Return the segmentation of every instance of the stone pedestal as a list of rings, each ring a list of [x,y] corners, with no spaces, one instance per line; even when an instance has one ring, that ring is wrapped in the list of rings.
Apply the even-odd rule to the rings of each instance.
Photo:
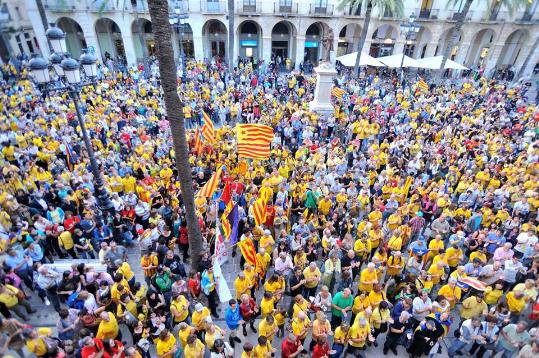
[[[324,62],[314,69],[317,76],[317,81],[314,96],[314,100],[309,104],[311,110],[320,114],[327,115],[334,113],[334,108],[331,102],[331,93],[333,85],[333,80],[336,76],[337,72],[333,65],[327,62]]]

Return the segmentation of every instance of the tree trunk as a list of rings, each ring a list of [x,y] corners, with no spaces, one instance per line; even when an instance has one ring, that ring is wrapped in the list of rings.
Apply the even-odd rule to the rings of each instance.
[[[457,22],[455,26],[452,30],[449,40],[445,49],[443,55],[442,61],[437,76],[437,82],[439,82],[442,78],[447,60],[450,55],[453,48],[457,42],[457,38],[463,25],[465,21],[473,0],[467,0],[462,10],[459,15],[460,15]]]
[[[191,170],[189,163],[189,157],[183,113],[183,105],[178,95],[176,70],[171,42],[171,28],[169,23],[168,0],[153,0],[148,2],[155,40],[157,48],[156,54],[159,64],[160,81],[163,91],[167,117],[170,124],[175,155],[175,159],[186,215],[192,269],[198,270],[203,244],[198,218],[195,213],[195,206]]]
[[[234,32],[235,34],[234,27],[235,5],[235,0],[228,0],[228,57],[229,71],[232,72],[234,68]]]
[[[523,64],[516,75],[514,80],[517,81],[521,78],[524,72],[532,58],[534,54],[534,53],[539,45],[539,37],[537,37],[526,58]]]
[[[358,53],[354,67],[354,74],[359,77],[359,71],[360,59],[366,38],[371,17],[372,7],[370,3],[368,3],[367,6],[365,17],[364,25],[361,31],[360,38],[358,44]]]

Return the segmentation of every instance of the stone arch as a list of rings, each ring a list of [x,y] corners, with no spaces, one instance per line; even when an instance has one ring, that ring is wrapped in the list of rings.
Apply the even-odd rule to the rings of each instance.
[[[477,65],[477,67],[481,67],[485,65],[485,61],[488,57],[489,52],[491,51],[494,44],[496,37],[496,33],[491,28],[486,28],[482,29],[475,34],[470,44],[470,48],[465,63],[466,66],[470,66]]]
[[[152,22],[145,18],[138,18],[133,21],[131,25],[131,30],[133,37],[133,41],[135,49],[135,53],[138,61],[142,61],[144,56],[145,52],[150,56],[154,55],[155,51],[155,45],[154,38],[152,30]],[[145,47],[146,51],[144,51]]]
[[[440,38],[436,51],[436,55],[444,55],[445,50],[448,45],[453,34],[454,27],[451,27],[444,32]],[[450,53],[449,58],[455,60],[458,54],[459,48],[463,38],[463,33],[461,29],[456,35],[457,40],[453,46]]]
[[[382,24],[373,32],[372,37],[371,48],[370,46],[369,54],[374,57],[379,57],[392,55],[398,34],[398,30],[392,25],[388,24]]]
[[[218,57],[223,60],[226,60],[227,56],[228,44],[228,31],[226,25],[221,21],[216,19],[212,19],[207,21],[204,25],[202,29],[202,34],[204,41],[204,57],[209,58]]]
[[[68,17],[61,17],[56,21],[56,25],[66,34],[66,43],[67,51],[71,53],[74,58],[79,58],[81,54],[83,49],[87,48],[87,44],[85,38],[82,28],[78,22],[72,18]]]
[[[282,59],[289,58],[293,61],[295,60],[296,52],[296,45],[297,29],[294,24],[286,20],[278,22],[273,26],[271,34],[271,52],[272,56],[279,57]]]
[[[523,47],[526,43],[530,36],[528,30],[524,29],[518,29],[513,32],[509,35],[505,41],[500,55],[497,62],[497,67],[509,67],[514,65],[519,57],[519,56],[523,56],[522,51]]]
[[[260,25],[255,21],[251,20],[245,20],[239,24],[237,28],[237,32],[239,56],[241,58],[256,59],[260,59],[262,56],[262,29]]]
[[[117,23],[110,18],[102,17],[97,20],[94,26],[98,42],[103,59],[106,60],[107,54],[116,59],[119,56],[125,58],[125,50],[121,30]]]
[[[362,28],[359,24],[354,23],[350,23],[343,26],[340,31],[338,35],[338,47],[336,50],[336,55],[339,56],[343,55],[357,51],[357,48]]]

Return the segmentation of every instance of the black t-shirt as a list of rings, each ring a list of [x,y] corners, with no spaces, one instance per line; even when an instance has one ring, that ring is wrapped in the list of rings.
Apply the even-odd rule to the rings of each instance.
[[[289,281],[290,291],[292,298],[298,294],[301,294],[303,291],[304,286],[303,284],[298,287],[295,290],[291,287],[298,285],[299,282],[304,279],[304,277],[302,273],[299,277],[299,279],[295,274],[293,275],[292,275]]]
[[[406,325],[397,320],[392,324],[391,324],[389,329],[388,331],[388,335],[397,336],[399,336],[404,333],[395,333],[391,331],[391,328],[399,330]]]
[[[186,276],[186,273],[185,268],[178,255],[173,255],[175,256],[171,259],[165,257],[163,263],[164,266],[169,267],[171,272],[176,275],[178,275],[183,278],[187,277]]]

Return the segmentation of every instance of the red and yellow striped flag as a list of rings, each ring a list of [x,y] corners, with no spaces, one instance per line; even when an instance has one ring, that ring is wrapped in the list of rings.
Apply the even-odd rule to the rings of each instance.
[[[246,238],[245,240],[239,241],[237,245],[238,245],[243,256],[246,262],[250,264],[256,268],[256,250],[251,238]]]
[[[253,214],[255,221],[256,225],[260,225],[264,223],[266,221],[266,217],[267,201],[262,198],[258,198],[253,204]]]
[[[339,99],[342,99],[343,95],[347,92],[339,87],[334,87],[332,90],[331,95]]]
[[[232,201],[230,200],[226,206],[224,211],[222,215],[221,216],[221,223],[223,231],[224,236],[228,242],[230,240],[230,236],[232,232],[232,227],[228,218],[228,216],[232,210],[234,205]]]
[[[198,198],[198,196],[211,197],[214,193],[219,183],[222,171],[222,167],[221,167],[217,169],[217,170],[213,175],[208,182],[206,182],[204,186],[200,189],[196,195]]]
[[[421,76],[418,82],[417,81],[417,86],[423,91],[429,91],[429,86],[424,80]]]
[[[201,128],[202,136],[205,138],[203,139],[212,145],[215,141],[214,125],[210,117],[207,113],[203,111],[203,119],[202,117],[203,124]]]
[[[194,144],[194,149],[197,156],[199,156],[201,153],[203,149],[203,146],[202,141],[200,135],[200,131],[198,128],[195,133]]]
[[[237,134],[237,147],[238,157],[242,157],[256,159],[268,159],[270,156],[270,145],[273,139],[273,128],[269,126],[260,124],[239,124],[236,126]]]

